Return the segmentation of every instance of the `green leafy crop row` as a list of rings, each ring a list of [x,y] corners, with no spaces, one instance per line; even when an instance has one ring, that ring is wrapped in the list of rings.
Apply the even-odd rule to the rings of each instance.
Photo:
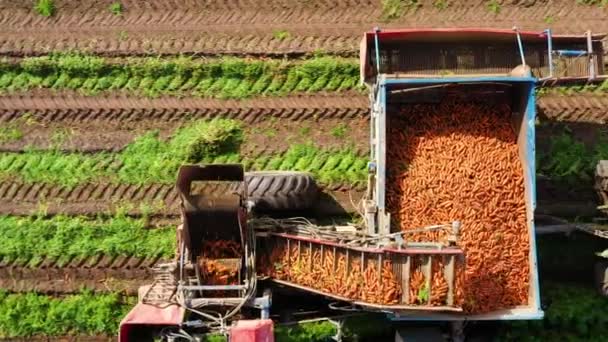
[[[585,84],[564,86],[552,87],[545,87],[537,89],[537,95],[540,96],[552,94],[563,95],[573,95],[581,93],[590,94],[603,94],[608,92],[608,79],[600,83]]]
[[[59,264],[63,264],[73,258],[94,256],[102,254],[114,256],[125,255],[132,255],[138,257],[153,257],[160,256],[168,258],[172,256],[175,250],[175,227],[169,227],[154,229],[145,229],[145,219],[133,219],[119,214],[109,219],[97,218],[55,216],[51,218],[29,217],[0,216],[0,235],[3,241],[0,245],[0,260],[21,260],[35,266],[45,257],[55,258]]]
[[[499,340],[510,341],[608,341],[608,299],[601,297],[592,289],[585,288],[578,285],[562,285],[550,284],[542,288],[543,303],[546,307],[544,320],[538,321],[524,321],[507,324],[502,330]]]
[[[256,60],[240,58],[196,59],[183,57],[170,59],[150,58],[131,58],[122,63],[114,63],[103,58],[84,55],[51,55],[47,56],[26,58],[16,64],[5,61],[0,64],[0,91],[9,91],[27,90],[35,88],[64,89],[78,90],[86,94],[94,94],[108,90],[119,90],[147,96],[192,94],[197,96],[227,98],[243,98],[255,95],[283,95],[294,92],[340,91],[359,88],[359,66],[357,60],[334,57],[319,57],[298,61],[274,60]]]
[[[341,325],[340,335],[344,341],[369,341],[392,340],[393,336],[393,329],[390,322],[385,315],[377,314],[362,314],[360,315],[340,319],[333,322],[326,320],[305,322],[300,324],[290,325],[285,325],[277,324],[274,328],[274,337],[277,342],[324,342],[335,341],[334,337],[338,335],[338,326]],[[209,334],[204,341],[224,342],[229,340],[224,335],[214,334]]]
[[[59,298],[55,298],[34,293],[10,294],[0,289],[0,338],[11,337],[26,337],[36,335],[56,336],[67,335],[116,335],[120,321],[134,303],[135,298],[126,298],[116,294],[94,295],[88,292]]]
[[[578,4],[589,5],[593,5],[601,7],[604,7],[608,5],[608,0],[576,0],[577,5]]]
[[[592,176],[598,161],[604,159],[608,159],[608,136],[600,135],[599,140],[593,148],[588,148],[581,142],[576,139],[569,132],[565,131],[560,135],[554,136],[546,153],[541,152],[537,152],[538,166],[538,172],[548,176],[553,179],[569,182],[573,182],[589,180]]]
[[[164,183],[169,184],[174,183],[179,166],[186,163],[242,163],[248,170],[291,170],[313,172],[320,183],[348,182],[354,184],[365,180],[367,159],[360,157],[352,149],[332,150],[323,150],[311,144],[292,145],[285,153],[255,157],[241,156],[239,150],[243,137],[241,128],[236,121],[219,119],[208,121],[199,121],[180,129],[167,141],[160,140],[157,132],[151,132],[138,138],[121,152],[116,154],[106,153],[87,154],[77,153],[64,153],[56,151],[30,151],[23,153],[0,153],[0,178],[16,178],[26,182],[42,182],[69,186],[102,180],[130,184]]]

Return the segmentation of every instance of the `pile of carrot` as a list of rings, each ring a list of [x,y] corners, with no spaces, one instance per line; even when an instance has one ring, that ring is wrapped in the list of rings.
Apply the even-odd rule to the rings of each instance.
[[[336,295],[350,299],[385,305],[398,304],[401,297],[401,289],[393,270],[391,260],[383,260],[381,273],[379,276],[377,259],[367,260],[362,264],[360,256],[351,256],[347,267],[346,255],[343,251],[337,252],[335,258],[333,253],[326,249],[321,255],[321,249],[317,247],[303,249],[299,257],[297,247],[293,246],[288,249],[285,243],[276,244],[268,258],[260,263],[262,273],[273,278],[288,281],[303,286],[309,287],[328,294]]]
[[[457,276],[455,302],[469,313],[479,313],[528,304],[529,270],[528,256],[530,247],[526,221],[523,168],[519,158],[516,134],[511,124],[509,106],[464,103],[449,98],[439,104],[420,104],[404,106],[397,115],[391,116],[388,121],[387,172],[387,203],[395,229],[405,230],[458,220],[462,223],[459,245],[465,252],[465,271]],[[442,241],[446,236],[439,232],[412,233],[408,238],[418,241]],[[433,288],[443,288],[440,277],[433,277]],[[414,271],[412,281],[422,282]],[[418,296],[420,289],[412,288],[412,295]],[[432,302],[441,302],[442,298],[432,298]],[[434,275],[440,267],[434,265]]]
[[[208,240],[203,242],[202,250],[202,254],[198,261],[199,266],[203,280],[206,285],[233,285],[238,283],[238,268],[230,268],[219,262],[213,259],[236,258],[241,258],[241,248],[239,243],[231,240]]]

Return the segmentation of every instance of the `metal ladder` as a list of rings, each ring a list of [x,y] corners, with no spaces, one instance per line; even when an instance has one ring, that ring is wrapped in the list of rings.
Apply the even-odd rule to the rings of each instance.
[[[142,297],[142,303],[158,306],[169,305],[171,304],[177,289],[177,280],[175,274],[177,267],[176,263],[165,263],[154,266],[152,270],[154,273],[154,282]]]

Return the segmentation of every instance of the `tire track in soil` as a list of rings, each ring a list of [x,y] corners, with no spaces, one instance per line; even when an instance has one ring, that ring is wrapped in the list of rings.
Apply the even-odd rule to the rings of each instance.
[[[319,50],[333,55],[348,56],[355,56],[360,39],[358,35],[348,36],[343,35],[323,36],[293,35],[287,38],[281,39],[276,38],[269,34],[254,35],[230,34],[221,33],[215,34],[200,33],[186,34],[181,31],[162,33],[153,37],[146,36],[145,33],[127,33],[128,38],[122,38],[125,31],[120,31],[111,34],[99,35],[93,32],[88,36],[66,34],[62,38],[42,37],[35,34],[26,36],[6,34],[0,37],[0,56],[12,56],[17,57],[46,55],[50,51],[78,51],[103,56],[174,56],[183,54],[190,55],[249,55],[272,56],[283,55],[296,56],[309,54]]]
[[[150,269],[155,265],[166,261],[159,257],[145,258],[139,258],[131,256],[96,255],[91,257],[79,258],[74,257],[60,264],[56,258],[47,258],[34,262],[22,260],[18,261],[0,261],[0,288],[13,292],[24,292],[35,291],[47,294],[55,294],[78,293],[83,287],[101,292],[121,292],[131,295],[136,295],[139,286],[152,281],[153,275]]]
[[[176,54],[181,53],[204,54],[301,54],[322,50],[329,53],[356,55],[362,32],[380,24],[381,28],[412,27],[472,27],[509,28],[514,25],[527,30],[541,30],[549,26],[546,22],[550,17],[555,33],[581,33],[590,28],[598,32],[608,31],[608,10],[597,6],[577,5],[570,0],[532,1],[523,4],[503,3],[499,14],[492,13],[484,0],[469,1],[443,10],[435,8],[431,0],[421,1],[421,7],[389,22],[383,22],[381,1],[356,0],[332,2],[319,0],[296,3],[284,1],[208,1],[204,4],[160,1],[148,2],[143,6],[136,0],[123,2],[125,10],[121,16],[114,16],[103,6],[93,2],[76,4],[58,4],[57,14],[51,18],[44,18],[34,13],[29,6],[19,6],[8,3],[0,7],[0,26],[3,30],[3,36],[0,40],[0,54],[8,55],[43,54],[51,50],[74,49],[109,55],[144,54]],[[288,30],[290,37],[281,39],[274,36],[278,30]]]
[[[97,120],[127,122],[139,122],[145,120],[164,122],[176,122],[192,119],[207,119],[217,117],[237,119],[246,123],[257,123],[272,117],[297,121],[329,119],[338,119],[347,120],[366,116],[369,110],[367,97],[355,92],[349,92],[337,95],[333,94],[323,94],[307,96],[263,97],[239,100],[225,100],[188,97],[184,98],[171,97],[147,98],[122,95],[113,95],[89,97],[70,92],[55,94],[48,92],[37,93],[32,92],[16,95],[0,96],[0,122],[8,122],[19,119],[26,113],[34,120],[42,122],[81,122]]]
[[[539,115],[551,120],[560,121],[579,122],[603,124],[607,122],[608,118],[608,96],[596,94],[579,94],[575,95],[548,95],[539,97],[537,103],[538,111]]]
[[[0,96],[0,122],[9,122],[20,119],[26,113],[33,119],[42,122],[62,123],[96,121],[109,121],[134,123],[143,121],[172,122],[194,119],[207,119],[219,117],[236,119],[250,124],[258,123],[271,117],[296,121],[314,121],[328,119],[350,120],[366,117],[369,113],[369,101],[367,96],[354,92],[339,95],[323,94],[304,96],[274,97],[262,97],[240,100],[221,100],[217,99],[162,97],[153,99],[121,95],[113,95],[89,97],[71,93],[53,94],[45,91],[40,94],[33,92],[17,95]],[[539,113],[552,120],[602,123],[608,119],[608,96],[597,94],[580,94],[565,96],[551,94],[540,96],[537,103]]]
[[[49,215],[61,214],[76,215],[93,215],[99,213],[112,213],[128,204],[130,208],[126,214],[137,216],[142,214],[141,206],[146,205],[149,214],[157,216],[175,217],[179,215],[180,200],[174,185],[160,184],[136,185],[107,183],[87,184],[79,185],[73,188],[67,188],[57,185],[37,183],[31,184],[9,181],[2,181],[0,185],[0,214],[11,215],[29,215],[42,211]],[[347,184],[321,185],[321,194],[314,210],[314,214],[325,215],[335,215],[354,212],[353,203],[349,200],[356,202],[362,197],[364,190],[362,186],[357,187]],[[214,184],[206,187],[205,192],[212,194],[222,194],[228,190],[226,185]]]

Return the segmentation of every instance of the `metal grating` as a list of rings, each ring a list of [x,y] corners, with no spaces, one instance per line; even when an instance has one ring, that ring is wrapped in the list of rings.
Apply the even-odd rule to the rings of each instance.
[[[372,309],[450,311],[462,311],[455,298],[457,273],[464,271],[462,250],[456,247],[409,247],[401,249],[364,247],[342,244],[283,234],[271,234],[258,251],[261,252],[260,269],[263,274],[278,282]],[[434,288],[439,274],[446,283],[439,288]]]
[[[439,76],[481,74],[508,74],[512,69],[521,64],[521,59],[515,42],[507,44],[502,43],[493,45],[474,43],[439,43],[395,44],[385,43],[380,45],[380,72],[386,74],[405,74],[418,76],[431,75]],[[603,70],[598,54],[600,50],[596,49],[592,57],[585,56],[572,58],[565,58],[554,56],[555,76],[560,77],[580,77],[589,75],[589,62],[593,63],[597,70]],[[546,43],[536,43],[532,44],[525,44],[524,53],[527,65],[531,68],[534,75],[540,78],[549,76],[549,69]],[[370,57],[369,64],[373,69],[376,57],[372,45],[367,53]],[[579,44],[570,44],[564,48],[585,50],[586,46]],[[554,46],[555,51],[565,47],[559,46]]]

